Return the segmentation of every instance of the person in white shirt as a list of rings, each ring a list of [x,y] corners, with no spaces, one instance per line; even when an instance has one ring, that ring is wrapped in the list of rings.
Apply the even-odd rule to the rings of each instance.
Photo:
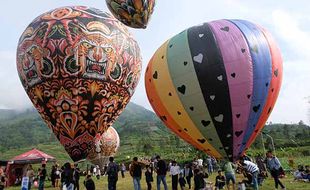
[[[254,163],[250,161],[246,160],[245,160],[241,158],[240,161],[240,163],[243,169],[247,171],[248,173],[252,175],[252,182],[254,190],[258,190],[258,176],[259,170],[258,166]]]
[[[170,174],[172,178],[172,190],[177,190],[178,184],[178,176],[180,172],[180,167],[178,166],[176,161],[172,161],[172,163],[170,169]]]

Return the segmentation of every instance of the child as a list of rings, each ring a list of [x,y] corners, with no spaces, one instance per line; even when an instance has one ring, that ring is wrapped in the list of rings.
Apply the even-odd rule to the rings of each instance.
[[[146,168],[145,177],[147,185],[147,189],[150,190],[152,189],[152,184],[151,184],[153,181],[152,171],[149,165],[147,165]]]
[[[181,189],[181,190],[185,190],[185,186],[186,182],[183,175],[183,172],[181,172],[179,176],[179,182]]]
[[[215,181],[216,190],[223,189],[224,189],[226,178],[225,180],[225,176],[224,176],[222,171],[220,169],[218,172],[218,176],[216,176],[216,183]]]
[[[84,187],[85,185],[86,190],[95,190],[95,184],[91,177],[92,176],[88,174],[84,182]]]

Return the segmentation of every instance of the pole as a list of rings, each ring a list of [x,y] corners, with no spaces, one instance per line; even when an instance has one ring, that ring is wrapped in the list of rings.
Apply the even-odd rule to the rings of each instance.
[[[261,138],[263,149],[263,154],[267,153],[266,152],[264,142],[263,133],[261,133]]]

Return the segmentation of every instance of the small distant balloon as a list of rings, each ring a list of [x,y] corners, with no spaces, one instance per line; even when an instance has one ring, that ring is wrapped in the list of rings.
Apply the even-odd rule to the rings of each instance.
[[[155,4],[155,0],[106,0],[107,5],[112,14],[124,24],[130,27],[135,28],[146,28],[151,16],[152,15]]]
[[[109,157],[114,156],[119,148],[120,144],[120,140],[119,136],[117,132],[113,127],[109,127],[107,131],[101,136],[98,135],[95,140],[95,145],[93,149],[90,152],[87,158],[87,159],[95,165],[99,165],[100,167],[101,168],[108,163]]]
[[[109,128],[124,109],[133,94],[139,80],[141,67],[141,57],[138,45],[124,25],[112,16],[97,9],[81,6],[71,6],[58,8],[47,12],[39,16],[30,23],[21,36],[17,48],[17,70],[23,86],[33,104],[73,160],[78,161],[86,158],[94,144],[94,140],[97,135],[101,135]]]
[[[282,60],[280,51],[269,32],[260,26],[245,20],[217,20],[188,28],[165,42],[156,52],[149,62],[145,76],[145,85],[148,98],[155,112],[166,125],[181,138],[201,150],[212,156],[233,161],[238,159],[246,151],[262,129],[274,106],[278,96],[282,79]]]

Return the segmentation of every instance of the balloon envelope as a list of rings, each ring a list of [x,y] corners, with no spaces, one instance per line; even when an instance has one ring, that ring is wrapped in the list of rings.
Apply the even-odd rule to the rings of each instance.
[[[128,26],[135,28],[146,28],[149,20],[153,12],[153,11],[155,4],[155,0],[106,0],[107,5],[112,14],[123,23]]]
[[[127,30],[125,26],[113,17],[97,9],[80,6],[62,7],[45,13],[36,18],[26,29],[20,38],[17,50],[17,68],[20,79],[29,97],[38,111],[74,161],[78,161],[87,157],[89,151],[93,146],[95,136],[103,134],[119,115],[129,101],[139,80],[141,65],[141,59],[138,45]]]
[[[90,152],[87,158],[90,161],[94,164],[100,166],[100,168],[101,168],[108,163],[109,157],[114,156],[119,148],[120,144],[120,139],[118,134],[116,130],[112,127],[111,127],[101,136],[98,135],[95,140],[95,146]]]
[[[244,20],[217,20],[187,29],[168,40],[158,49],[151,59],[147,68],[145,78],[146,91],[150,102],[156,113],[167,126],[180,137],[197,148],[217,158],[223,158],[231,160],[237,160],[251,144],[263,127],[273,108],[279,92],[282,79],[282,61],[280,52],[270,34],[260,26]]]

